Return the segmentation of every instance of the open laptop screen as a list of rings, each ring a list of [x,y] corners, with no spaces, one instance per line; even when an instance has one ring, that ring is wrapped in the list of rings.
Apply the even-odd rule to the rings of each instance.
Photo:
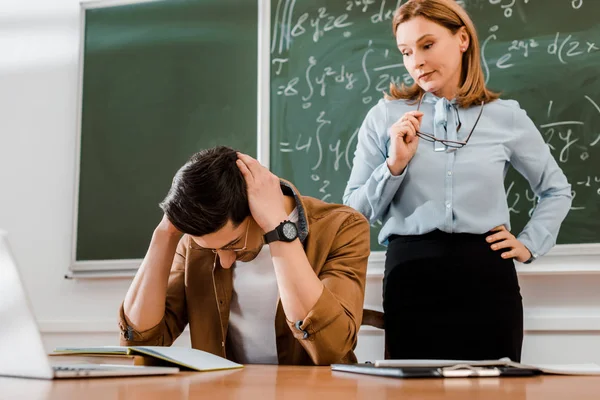
[[[0,230],[0,322],[0,355],[0,375],[36,377],[43,378],[51,378],[53,373],[48,361],[38,327],[22,282],[20,278],[15,260],[10,250],[6,233]]]

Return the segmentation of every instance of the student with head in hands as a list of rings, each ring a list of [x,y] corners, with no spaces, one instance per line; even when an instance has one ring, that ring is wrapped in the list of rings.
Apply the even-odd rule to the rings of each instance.
[[[368,222],[361,214],[347,206],[330,204],[300,194],[292,184],[278,178],[256,160],[227,147],[217,147],[198,152],[175,174],[170,191],[160,206],[165,214],[153,233],[147,253],[127,293],[120,312],[121,345],[143,345],[170,346],[189,324],[192,347],[225,357],[240,363],[314,365],[357,362],[353,353],[362,317],[367,261],[370,250]]]
[[[486,88],[476,30],[466,11],[453,0],[408,0],[396,12],[393,19],[393,32],[405,66],[415,83],[411,87],[391,85],[390,93],[369,111],[359,132],[353,167],[344,196],[344,203],[362,212],[371,222],[383,221],[379,241],[387,246],[383,291],[387,350],[391,358],[410,359],[494,359],[505,357],[520,361],[523,335],[523,307],[514,261],[529,263],[550,250],[555,244],[561,223],[569,211],[572,197],[570,186],[535,125],[516,101],[499,99],[499,95]],[[540,202],[522,232],[511,232],[504,180],[509,164],[526,178]]]

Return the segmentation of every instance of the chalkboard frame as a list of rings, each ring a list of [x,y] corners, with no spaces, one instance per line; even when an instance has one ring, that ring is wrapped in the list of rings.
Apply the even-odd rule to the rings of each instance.
[[[87,261],[76,259],[77,235],[80,180],[82,120],[85,26],[86,12],[90,9],[161,1],[165,0],[99,0],[80,3],[80,28],[76,125],[74,190],[73,197],[73,215],[71,260],[67,278],[85,278],[130,277],[134,275],[143,259],[134,259]],[[257,110],[257,159],[268,168],[270,164],[270,102],[271,84],[270,80],[271,64],[270,44],[271,38],[271,2],[267,0],[256,0],[258,4],[258,48],[257,61],[258,65]],[[567,264],[572,256],[592,257],[600,255],[600,242],[591,244],[563,244],[555,246],[545,257],[556,257],[561,264]],[[558,267],[554,266],[536,268],[536,263],[529,266],[522,266],[518,268],[519,274],[534,273],[538,274],[561,273],[574,272],[568,265]],[[382,276],[385,251],[372,251],[369,261],[369,276]]]

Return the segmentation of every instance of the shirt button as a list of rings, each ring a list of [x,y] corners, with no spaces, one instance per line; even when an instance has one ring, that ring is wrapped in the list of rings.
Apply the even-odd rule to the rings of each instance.
[[[451,207],[451,203],[447,202],[449,203],[446,203],[446,208],[450,209]]]
[[[447,171],[447,175],[450,176],[452,175],[452,171]]]

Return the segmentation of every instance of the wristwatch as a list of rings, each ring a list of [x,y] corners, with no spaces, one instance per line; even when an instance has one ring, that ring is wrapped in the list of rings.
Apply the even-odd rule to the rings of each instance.
[[[278,225],[275,229],[269,232],[264,235],[264,239],[266,244],[276,241],[291,242],[298,237],[298,231],[297,227],[295,223],[288,220],[285,220]]]
[[[525,264],[529,264],[536,260],[538,258],[538,254],[530,251],[531,256],[528,260],[523,263]]]

